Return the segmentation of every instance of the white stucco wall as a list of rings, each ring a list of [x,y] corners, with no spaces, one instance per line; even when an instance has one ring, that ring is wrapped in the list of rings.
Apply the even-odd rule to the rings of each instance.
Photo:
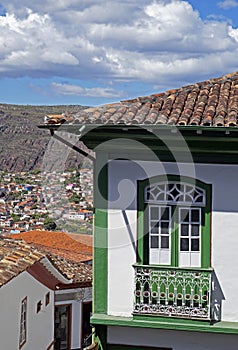
[[[52,291],[40,283],[29,274],[27,272],[23,272],[8,283],[0,288],[0,299],[1,303],[0,322],[0,349],[13,350],[19,348],[20,321],[21,311],[21,301],[27,296],[27,333],[26,342],[21,349],[26,350],[38,350],[47,349],[54,339],[54,295]],[[50,292],[50,304],[45,308],[45,296],[47,292]],[[36,313],[37,302],[42,301],[42,310],[38,313]]]
[[[238,242],[238,166],[200,164],[194,165],[151,162],[110,161],[109,166],[109,182],[108,245],[109,249],[108,258],[108,313],[112,315],[131,316],[133,301],[133,271],[132,264],[136,262],[135,251],[133,245],[136,239],[137,222],[136,209],[136,181],[153,176],[168,174],[177,174],[194,177],[206,183],[212,184],[212,236],[211,240],[212,252],[212,265],[214,269],[223,295],[222,308],[222,321],[238,321],[238,309],[237,298],[238,282],[236,277],[238,273],[238,256],[237,252]],[[125,225],[128,220],[129,225]]]
[[[108,343],[115,344],[123,344],[137,346],[149,346],[157,348],[171,348],[174,350],[222,350],[226,349],[233,350],[237,350],[238,335],[228,335],[209,333],[190,332],[182,331],[175,331],[154,329],[150,329],[127,327],[108,327]]]

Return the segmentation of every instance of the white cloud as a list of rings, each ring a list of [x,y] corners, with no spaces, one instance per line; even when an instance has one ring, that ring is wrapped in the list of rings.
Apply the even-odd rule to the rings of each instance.
[[[224,21],[209,20],[203,21],[199,15],[187,1],[177,0],[120,0],[66,0],[53,1],[45,0],[35,2],[31,0],[11,1],[4,0],[0,1],[7,11],[7,16],[0,16],[0,77],[9,76],[13,77],[26,76],[48,77],[52,78],[58,76],[91,81],[105,82],[111,79],[115,81],[127,80],[136,81],[146,81],[155,84],[160,80],[175,78],[175,83],[189,73],[195,77],[209,74],[237,70],[238,38],[237,30]],[[115,91],[103,88],[99,90],[76,87],[69,85],[55,84],[54,88],[61,94],[79,94],[111,96],[115,97]],[[237,1],[227,0],[219,3],[223,7],[236,5]]]
[[[220,8],[227,9],[234,8],[238,6],[238,2],[235,0],[225,0],[220,2],[219,1],[218,5]]]
[[[56,94],[61,95],[71,95],[78,96],[91,97],[102,98],[100,97],[107,98],[119,98],[121,97],[121,93],[110,88],[95,87],[91,88],[87,88],[76,85],[67,84],[55,83],[55,82],[51,84],[51,87]]]

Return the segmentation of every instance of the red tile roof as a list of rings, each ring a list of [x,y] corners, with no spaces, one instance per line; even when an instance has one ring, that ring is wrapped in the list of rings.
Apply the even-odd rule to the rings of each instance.
[[[73,263],[65,259],[51,255],[47,256],[48,260],[52,265],[46,264],[47,260],[43,259],[39,262],[37,262],[26,270],[34,277],[42,283],[52,289],[67,288],[74,288],[76,283],[82,287],[91,287],[92,283],[92,266],[82,263]],[[53,267],[58,271],[60,275],[55,274],[51,267]],[[67,279],[63,282],[62,278]]]
[[[84,234],[69,233],[68,236],[72,238],[74,240],[80,243],[87,244],[85,245],[92,246],[93,244],[93,237],[92,235]]]
[[[212,126],[238,126],[238,72],[234,72],[223,76],[219,78],[213,79],[161,93],[105,105],[98,107],[82,110],[72,115],[69,124],[107,124],[116,125],[120,124],[133,125],[154,124],[179,125]],[[53,115],[45,124],[55,124]],[[57,123],[68,122],[61,118],[61,121],[57,120]]]
[[[61,274],[66,278],[72,280],[72,284],[73,283],[87,284],[87,286],[91,286],[92,284],[92,266],[84,263],[77,263],[61,257],[54,255],[50,254],[52,255],[47,255],[47,256],[50,261]]]
[[[70,288],[76,284],[83,286],[91,286],[92,282],[92,266],[83,263],[71,261],[61,256],[60,257],[50,253],[48,254],[44,251],[37,248],[22,241],[14,240],[10,238],[0,237],[0,287],[19,275],[24,271],[28,272],[44,284],[48,286],[52,289],[58,286],[62,287],[64,284],[66,288]],[[53,266],[58,272],[58,274],[53,271]],[[45,275],[40,277],[39,271]]]
[[[51,253],[71,260],[77,262],[84,262],[92,260],[92,246],[89,241],[85,242],[79,242],[70,237],[69,235],[63,232],[51,231],[40,231],[37,230],[33,231],[29,231],[18,234],[15,234],[8,236],[14,239],[23,239],[26,243],[31,244],[35,247],[47,253]]]

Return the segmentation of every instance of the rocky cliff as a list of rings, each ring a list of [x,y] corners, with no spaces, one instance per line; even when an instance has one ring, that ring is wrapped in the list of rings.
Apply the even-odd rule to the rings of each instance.
[[[39,129],[37,126],[43,124],[44,116],[47,114],[56,114],[77,112],[81,109],[88,108],[81,106],[31,106],[3,104],[0,104],[0,171],[10,171],[12,172],[36,170],[41,170],[42,161],[45,151],[50,140],[50,134],[48,130]],[[77,165],[83,160],[76,152],[71,151],[67,163],[67,168],[79,166]]]

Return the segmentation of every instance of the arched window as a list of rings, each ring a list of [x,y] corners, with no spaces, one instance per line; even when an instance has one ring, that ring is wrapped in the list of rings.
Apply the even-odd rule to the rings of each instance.
[[[178,176],[167,176],[166,180],[160,177],[139,181],[138,220],[139,225],[138,258],[141,262],[148,264],[154,264],[169,265],[183,267],[210,267],[210,185],[195,180],[190,178],[183,178],[181,182]]]

